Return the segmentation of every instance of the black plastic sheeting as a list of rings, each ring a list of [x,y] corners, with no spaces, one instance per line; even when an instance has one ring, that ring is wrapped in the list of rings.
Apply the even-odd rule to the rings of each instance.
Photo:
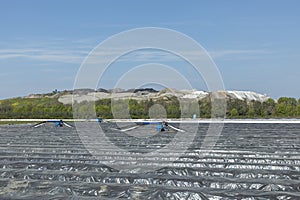
[[[185,144],[190,146],[187,152],[176,161],[154,171],[145,173],[120,171],[105,165],[100,161],[95,159],[86,149],[82,143],[75,128],[58,128],[47,125],[43,127],[33,128],[27,125],[0,125],[0,199],[122,199],[248,199],[300,199],[300,125],[296,124],[225,124],[222,134],[214,148],[204,157],[200,156],[199,148],[208,128],[208,124],[200,124],[197,135],[193,144]],[[122,156],[122,162],[130,162],[130,153],[135,151],[146,152],[160,148],[169,143],[176,134],[189,134],[185,133],[164,132],[143,140],[135,138],[111,128],[117,128],[116,124],[104,123],[102,127],[106,132],[112,143],[122,148],[128,149],[128,154]],[[148,131],[142,127],[134,131]],[[152,165],[161,164],[156,162],[153,157]]]

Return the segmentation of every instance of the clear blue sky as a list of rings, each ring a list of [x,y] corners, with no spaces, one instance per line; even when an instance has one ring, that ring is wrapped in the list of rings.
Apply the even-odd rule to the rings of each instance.
[[[167,0],[163,1],[154,0],[148,1],[117,1],[113,0],[103,1],[76,1],[70,0],[60,1],[52,0],[45,1],[35,0],[20,1],[14,0],[0,0],[0,15],[0,99],[22,96],[32,93],[50,92],[56,89],[61,90],[73,88],[74,79],[82,61],[95,46],[110,36],[129,29],[143,27],[161,27],[173,29],[183,33],[191,37],[201,44],[211,55],[218,67],[222,75],[226,89],[231,90],[249,90],[267,94],[274,98],[285,96],[300,98],[300,1],[296,0],[254,0],[242,1],[238,0],[176,1]]]

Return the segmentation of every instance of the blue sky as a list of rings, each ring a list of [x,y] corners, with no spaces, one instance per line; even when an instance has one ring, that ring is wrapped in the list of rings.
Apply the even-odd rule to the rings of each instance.
[[[0,0],[0,82],[1,86],[0,99],[27,95],[33,93],[39,93],[50,92],[54,90],[72,89],[77,72],[83,60],[94,47],[107,38],[122,31],[143,27],[159,27],[173,29],[189,36],[202,45],[209,53],[218,67],[224,80],[225,88],[229,90],[249,90],[267,94],[274,98],[285,96],[300,97],[300,11],[300,1],[294,0],[281,1],[277,0],[252,0],[246,1],[232,0],[224,1],[218,0],[202,1],[198,0],[192,1],[160,1],[156,0],[148,1],[66,1],[34,1]]]

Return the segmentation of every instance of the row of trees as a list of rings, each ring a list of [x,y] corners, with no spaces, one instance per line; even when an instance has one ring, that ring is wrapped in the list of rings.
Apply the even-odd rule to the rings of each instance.
[[[50,98],[45,97],[41,98],[18,98],[0,101],[0,118],[73,118],[73,109],[77,109],[76,112],[79,116],[84,118],[89,116],[91,112],[96,113],[97,116],[104,118],[148,118],[159,117],[163,118],[167,117],[169,118],[192,117],[194,113],[201,118],[211,118],[212,103],[210,98],[205,98],[199,101],[189,101],[181,102],[175,97],[171,97],[167,99],[148,100],[138,101],[133,99],[121,100],[102,99],[92,103],[90,102],[81,102],[72,107],[72,105],[65,105],[59,102],[57,98]],[[226,102],[226,118],[295,118],[300,117],[300,98],[298,101],[294,98],[282,97],[275,101],[269,98],[266,102],[252,101],[248,101],[236,99],[228,99]]]
[[[300,98],[298,101],[294,98],[284,97],[280,97],[277,102],[272,99],[268,99],[266,102],[252,101],[248,102],[239,100],[231,100],[227,101],[227,116],[228,116],[232,118],[263,118],[295,118],[300,117]]]
[[[0,118],[30,118],[73,118],[72,109],[72,105],[65,105],[59,102],[58,103],[58,99],[52,98],[17,98],[13,99],[5,100],[0,101]]]

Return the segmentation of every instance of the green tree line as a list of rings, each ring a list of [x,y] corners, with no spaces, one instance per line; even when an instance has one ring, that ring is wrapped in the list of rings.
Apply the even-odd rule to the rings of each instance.
[[[113,113],[117,113],[118,118],[128,118],[128,113],[130,118],[150,118],[149,111],[153,105],[158,104],[164,108],[168,118],[177,118],[184,117],[191,118],[195,114],[201,118],[211,118],[211,99],[208,97],[196,102],[189,102],[187,101],[182,103],[175,97],[170,97],[167,99],[146,100],[138,101],[133,99],[121,100],[102,99],[93,103],[93,110],[95,110],[97,116],[107,119],[114,118]],[[73,110],[72,105],[65,105],[58,101],[58,98],[40,97],[42,98],[18,98],[3,100],[0,101],[0,118],[4,119],[11,118],[65,118],[63,119],[73,118]],[[282,97],[277,100],[269,99],[265,102],[253,101],[248,101],[236,99],[227,99],[226,104],[226,118],[300,118],[300,99],[298,100],[288,97]],[[88,108],[87,106],[87,102],[82,102],[77,104],[76,108],[78,113],[84,114]]]
[[[38,119],[41,118],[73,118],[72,109],[72,105],[65,105],[59,102],[57,98],[48,98],[44,97],[42,98],[17,98],[5,100],[0,100],[0,118],[4,119],[11,118],[29,118],[27,119],[34,118]]]

